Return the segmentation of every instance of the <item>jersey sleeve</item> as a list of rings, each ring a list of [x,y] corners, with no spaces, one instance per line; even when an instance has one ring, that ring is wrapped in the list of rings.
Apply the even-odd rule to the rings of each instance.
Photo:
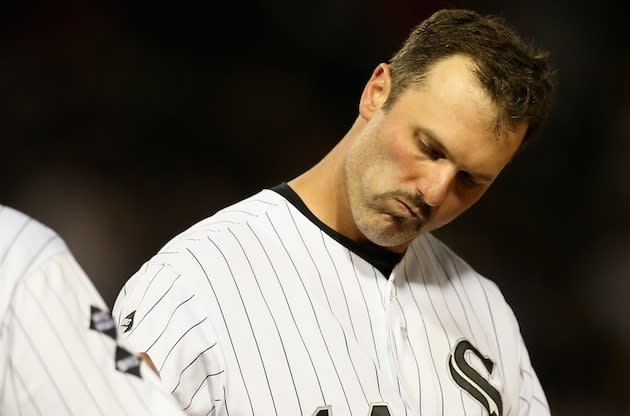
[[[0,326],[0,389],[2,396],[0,403],[0,414],[135,415],[175,415],[182,414],[175,402],[161,387],[156,377],[145,363],[126,346],[118,342],[114,322],[103,300],[69,251],[63,251],[40,262],[38,267],[18,276]]]
[[[534,369],[530,361],[529,355],[522,337],[520,337],[520,365],[521,387],[519,397],[519,416],[550,416],[550,408],[541,385]]]
[[[224,369],[222,355],[204,303],[209,299],[202,299],[196,292],[194,282],[176,266],[156,256],[144,265],[127,283],[119,294],[113,310],[120,334],[135,350],[145,352],[150,356],[160,375],[163,384],[169,392],[173,394],[187,415],[219,415],[224,402]]]

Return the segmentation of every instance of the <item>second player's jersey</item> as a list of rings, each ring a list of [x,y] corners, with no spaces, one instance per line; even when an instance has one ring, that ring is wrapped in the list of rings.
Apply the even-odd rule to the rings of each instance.
[[[13,209],[0,205],[0,415],[78,415],[152,415],[181,415],[176,402],[162,390],[155,373],[124,345],[118,342],[115,324],[104,302],[59,236],[49,228]]]
[[[164,383],[190,415],[326,416],[443,415],[451,416],[516,415],[549,415],[549,408],[523,343],[515,317],[495,284],[485,279],[431,235],[423,235],[413,242],[401,259],[379,248],[358,246],[319,222],[287,185],[258,194],[221,211],[174,238],[130,279],[117,298],[113,311],[123,335],[138,350],[146,351],[157,365]]]

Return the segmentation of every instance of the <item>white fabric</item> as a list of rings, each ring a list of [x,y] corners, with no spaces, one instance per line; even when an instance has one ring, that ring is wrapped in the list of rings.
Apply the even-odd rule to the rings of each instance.
[[[156,376],[144,363],[139,367],[142,378],[116,370],[115,355],[117,348],[130,349],[115,341],[117,329],[113,326],[113,337],[90,328],[92,307],[102,310],[101,329],[106,330],[108,322],[113,322],[103,301],[62,240],[50,229],[17,211],[0,205],[0,415],[173,415],[182,414],[174,400],[163,391]],[[127,360],[137,363],[137,356],[133,355]]]
[[[372,265],[327,234],[278,193],[267,189],[198,223],[169,242],[128,281],[115,303],[113,315],[120,322],[134,312],[134,324],[122,335],[138,350],[147,351],[160,370],[163,383],[177,398],[189,415],[269,416],[324,415],[374,416],[387,414],[372,407],[387,404],[390,415],[489,415],[484,406],[454,381],[449,365],[452,352],[460,341],[467,340],[493,363],[491,373],[470,349],[456,367],[461,371],[467,364],[500,393],[504,415],[549,416],[549,406],[530,363],[514,315],[495,284],[481,276],[430,234],[417,238],[387,279]]]

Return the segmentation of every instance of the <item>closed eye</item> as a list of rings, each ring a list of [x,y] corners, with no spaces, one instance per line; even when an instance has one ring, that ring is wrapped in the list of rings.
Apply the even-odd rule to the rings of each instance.
[[[478,182],[475,177],[474,177],[469,173],[465,171],[459,171],[457,175],[458,175],[458,178],[459,182],[465,185],[470,186],[475,186],[480,185],[482,184]]]
[[[425,154],[432,160],[436,160],[441,159],[445,157],[444,153],[430,146],[423,141],[419,139],[419,146],[421,151]]]

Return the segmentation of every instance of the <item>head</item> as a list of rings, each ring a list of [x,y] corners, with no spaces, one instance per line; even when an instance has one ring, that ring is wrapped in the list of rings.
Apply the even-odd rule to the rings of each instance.
[[[463,10],[445,10],[435,14],[417,26],[389,64],[381,64],[375,69],[362,94],[356,131],[344,161],[344,182],[349,206],[357,232],[353,237],[365,239],[400,252],[419,234],[441,227],[454,219],[479,200],[523,144],[546,118],[550,106],[551,88],[551,74],[544,55],[531,52],[513,31],[497,20]]]

